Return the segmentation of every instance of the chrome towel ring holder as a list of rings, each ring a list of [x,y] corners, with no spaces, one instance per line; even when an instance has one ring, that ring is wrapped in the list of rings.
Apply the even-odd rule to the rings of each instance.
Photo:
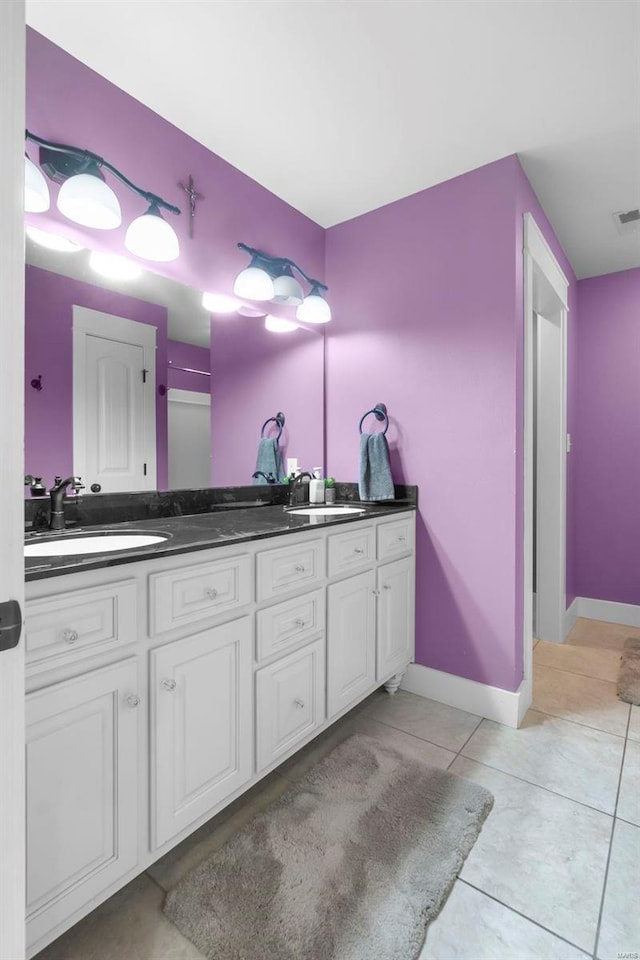
[[[279,431],[277,435],[274,439],[277,441],[280,439],[286,419],[284,414],[282,412],[278,412],[275,416],[267,419],[262,425],[260,433],[261,438],[264,438],[265,434],[264,433],[265,429],[269,423],[273,422],[278,425]]]
[[[383,434],[387,433],[389,426],[389,419],[386,406],[384,403],[377,403],[375,407],[365,413],[360,420],[359,425],[359,433],[362,434],[362,425],[367,416],[373,414],[378,422],[385,422],[385,426],[382,432]]]

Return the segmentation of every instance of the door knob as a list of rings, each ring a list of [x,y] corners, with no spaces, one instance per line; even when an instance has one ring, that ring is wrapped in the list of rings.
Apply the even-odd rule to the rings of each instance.
[[[166,678],[161,681],[161,686],[166,690],[170,692],[176,688],[176,683],[175,679],[170,678]]]
[[[134,708],[138,707],[140,703],[140,697],[134,694],[131,694],[126,697],[126,702],[129,707]]]

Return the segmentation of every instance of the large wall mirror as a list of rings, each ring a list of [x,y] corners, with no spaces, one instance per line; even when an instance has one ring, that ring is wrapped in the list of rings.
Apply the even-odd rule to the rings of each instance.
[[[260,436],[278,439],[284,469],[288,458],[297,458],[301,469],[323,468],[324,432],[324,338],[320,330],[297,327],[284,332],[265,322],[264,311],[254,310],[255,315],[212,315],[202,306],[202,292],[141,268],[136,276],[117,278],[100,273],[101,263],[88,249],[61,251],[46,248],[27,236],[25,366],[25,472],[51,486],[54,476],[81,475],[86,491],[114,492],[252,484]],[[274,419],[284,413],[284,426]]]

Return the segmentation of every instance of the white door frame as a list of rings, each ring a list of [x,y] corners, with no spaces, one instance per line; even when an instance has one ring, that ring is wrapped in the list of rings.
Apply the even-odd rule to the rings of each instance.
[[[24,610],[24,492],[23,488],[24,458],[24,278],[25,274],[23,197],[25,104],[25,0],[15,0],[10,3],[0,3],[0,115],[2,119],[2,136],[0,142],[0,366],[0,496],[3,507],[0,558],[0,603],[14,598]],[[22,637],[18,646],[0,653],[0,851],[0,960],[22,960],[25,949],[25,840],[24,707],[25,703],[24,642]]]
[[[151,324],[147,324],[81,306],[73,305],[73,469],[75,475],[88,479],[87,469],[86,428],[86,369],[86,343],[88,335],[136,345],[143,349],[144,366],[148,373],[148,388],[144,393],[145,444],[140,453],[143,462],[147,464],[148,485],[142,489],[157,489],[157,434],[156,411],[156,366],[157,328]]]
[[[555,459],[553,475],[548,482],[553,485],[556,510],[553,517],[538,516],[538,528],[546,523],[553,525],[545,533],[544,540],[547,545],[545,563],[553,571],[546,597],[542,599],[538,588],[538,603],[545,603],[546,622],[552,624],[550,639],[560,642],[564,639],[566,599],[566,392],[568,289],[569,283],[531,214],[524,214],[524,512],[523,574],[524,604],[523,642],[524,646],[524,685],[521,710],[522,717],[530,705],[532,692],[533,542],[533,507],[534,433],[533,429],[534,361],[534,312],[559,325],[559,361],[561,365],[561,386],[554,421],[550,426],[560,464]]]

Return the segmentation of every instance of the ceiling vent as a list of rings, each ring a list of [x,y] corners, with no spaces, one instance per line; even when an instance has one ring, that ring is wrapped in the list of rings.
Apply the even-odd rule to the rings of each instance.
[[[618,233],[624,235],[640,233],[640,209],[633,209],[626,212],[617,212],[613,214],[613,217]]]

